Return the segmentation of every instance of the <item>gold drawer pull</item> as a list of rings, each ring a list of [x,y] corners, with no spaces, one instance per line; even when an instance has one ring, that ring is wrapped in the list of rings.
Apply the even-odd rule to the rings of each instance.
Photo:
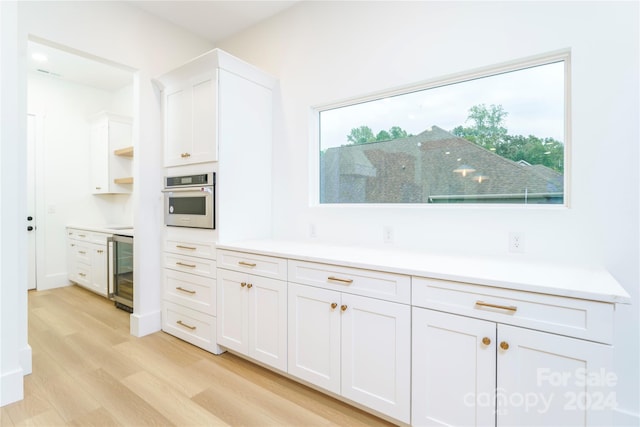
[[[343,283],[350,284],[353,282],[353,279],[345,279],[332,276],[329,276],[327,280],[335,281]]]
[[[185,267],[194,268],[197,266],[193,264],[188,264],[180,262],[176,262],[176,266],[177,265]]]
[[[337,307],[337,303],[333,302],[335,303],[331,303],[331,308],[334,309]]]
[[[97,253],[101,254],[105,251],[101,249],[100,249],[96,251],[98,252]]]
[[[191,154],[187,152],[183,153],[181,153],[181,158],[187,158],[191,156]]]
[[[255,263],[251,263],[243,261],[239,261],[238,264],[242,266],[251,267],[256,267],[257,264]]]
[[[509,349],[509,345],[506,341],[502,341],[500,344],[501,349],[505,350],[505,351]]]
[[[341,305],[341,311],[345,312],[347,310],[348,306],[346,305]]]
[[[78,272],[79,276],[86,277],[86,274],[84,273],[79,273]]]
[[[186,289],[179,286],[175,289],[186,293],[192,294],[196,294],[196,291]]]
[[[486,307],[493,308],[510,311],[514,312],[518,311],[516,306],[507,306],[488,303],[481,301],[476,301],[475,305],[482,307]]]
[[[250,283],[248,283],[247,286],[248,289],[250,289],[254,286]]]
[[[192,247],[181,245],[176,245],[176,248],[181,249],[194,250],[198,249],[196,247]]]
[[[241,284],[241,287],[244,287],[248,285],[244,282],[241,282],[240,286]]]
[[[86,251],[79,251],[80,254],[85,255],[86,253]]]
[[[491,344],[491,339],[487,337],[485,337],[482,339],[482,343],[487,346]]]
[[[87,236],[84,234],[79,234],[78,236],[82,238],[85,238]]]
[[[180,320],[179,319],[176,323],[191,330],[196,330],[196,326],[191,326],[187,324],[186,324]]]

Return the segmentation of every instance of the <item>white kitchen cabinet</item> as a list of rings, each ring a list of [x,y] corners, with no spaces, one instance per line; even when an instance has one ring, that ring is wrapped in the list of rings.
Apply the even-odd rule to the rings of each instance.
[[[67,256],[68,276],[69,280],[94,292],[106,297],[108,296],[108,274],[107,267],[108,263],[107,244],[107,238],[111,235],[103,233],[98,233],[80,229],[67,228]]]
[[[165,88],[164,92],[164,111],[165,153],[164,162],[166,167],[215,161],[217,160],[217,69],[212,69],[208,73],[181,81]]]
[[[90,150],[91,154],[91,190],[93,194],[132,193],[132,158],[133,154],[132,141],[132,122],[130,118],[108,113],[100,113],[91,120]]]
[[[217,328],[216,295],[217,280],[216,275],[216,257],[213,242],[205,239],[197,240],[198,234],[200,238],[206,238],[205,233],[197,233],[198,230],[173,230],[167,230],[164,244],[162,320],[162,330],[183,340],[215,354],[224,352],[217,344],[216,332]]]
[[[287,340],[287,324],[286,320],[287,310],[287,282],[233,270],[219,269],[218,274],[217,302],[218,306],[218,344],[229,349],[248,356],[260,362],[286,372]]]
[[[410,349],[411,313],[408,305],[311,286],[289,283],[289,357],[288,370],[290,374],[406,423],[410,422]],[[343,280],[353,280],[344,276]]]
[[[615,401],[614,382],[603,384],[611,373],[612,349],[610,345],[558,334],[558,330],[575,336],[607,339],[606,329],[593,323],[607,322],[609,304],[452,282],[413,277],[412,361],[412,424],[418,426],[484,426],[571,425],[585,426],[610,425],[612,405]],[[592,384],[585,380],[585,376],[594,379]],[[448,312],[432,310],[446,308]]]

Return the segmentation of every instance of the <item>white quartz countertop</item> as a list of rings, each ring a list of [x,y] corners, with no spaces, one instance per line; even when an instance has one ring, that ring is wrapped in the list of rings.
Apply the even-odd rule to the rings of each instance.
[[[134,237],[134,230],[133,226],[112,224],[102,225],[88,225],[84,224],[80,225],[76,224],[69,224],[66,228],[71,228],[94,232],[104,233],[109,234],[115,234],[129,236]]]
[[[375,270],[483,285],[532,292],[612,303],[630,303],[630,296],[612,275],[603,268],[485,257],[445,255],[399,249],[371,248],[357,246],[335,245],[307,242],[271,240],[250,240],[232,243],[219,243],[217,247],[221,249],[249,252],[271,256]]]

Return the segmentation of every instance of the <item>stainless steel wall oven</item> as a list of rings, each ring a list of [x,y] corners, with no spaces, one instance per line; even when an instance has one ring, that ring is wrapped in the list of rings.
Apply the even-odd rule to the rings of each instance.
[[[215,229],[215,179],[217,175],[213,172],[202,174],[165,177],[164,200],[164,213],[165,225],[171,226]]]

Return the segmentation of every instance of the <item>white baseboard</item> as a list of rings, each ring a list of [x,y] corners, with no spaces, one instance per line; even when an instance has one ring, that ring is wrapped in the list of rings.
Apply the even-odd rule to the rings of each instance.
[[[30,345],[28,345],[21,349],[19,355],[21,367],[22,367],[23,375],[28,375],[32,373],[32,349]]]
[[[24,384],[23,380],[24,374],[23,369],[21,368],[9,372],[3,373],[0,377],[0,407],[22,400],[24,397]]]
[[[161,330],[161,311],[157,311],[140,315],[135,313],[130,315],[130,334],[139,337],[145,336],[157,332]]]
[[[59,273],[45,276],[43,280],[39,280],[37,284],[37,290],[40,291],[68,286],[72,283],[68,279],[67,273]]]
[[[617,427],[635,427],[640,426],[640,414],[636,413],[632,413],[624,410],[618,409],[613,409],[613,425]]]

